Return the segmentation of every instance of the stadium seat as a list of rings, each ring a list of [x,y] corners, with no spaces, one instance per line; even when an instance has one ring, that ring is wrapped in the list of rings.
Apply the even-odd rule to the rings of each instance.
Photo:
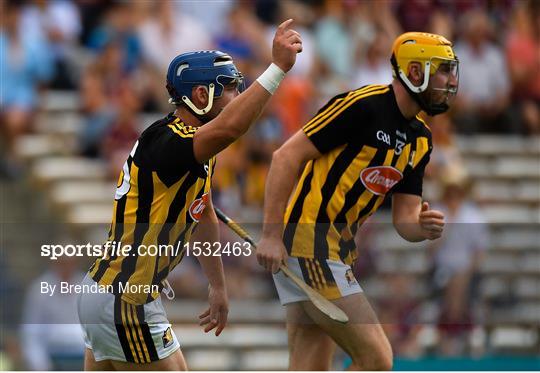
[[[100,161],[79,157],[49,157],[37,160],[32,166],[32,175],[39,181],[45,183],[49,183],[53,181],[64,180],[102,180],[106,175],[106,170],[104,164]]]
[[[242,370],[287,370],[289,361],[289,355],[288,351],[285,347],[284,349],[271,351],[263,350],[258,350],[252,351],[248,354],[243,354],[241,358],[241,366]]]
[[[490,343],[491,346],[496,349],[520,348],[533,347],[537,342],[539,337],[537,331],[515,327],[499,327],[494,329],[491,334]]]
[[[215,371],[224,370],[233,370],[230,368],[235,366],[237,359],[234,353],[225,349],[219,350],[209,350],[187,351],[185,353],[185,357],[189,364],[189,369],[192,370]],[[181,344],[184,344],[181,339]]]
[[[80,98],[79,94],[75,91],[69,91],[49,90],[42,93],[40,105],[43,111],[48,112],[71,112],[79,110],[80,106]]]
[[[79,203],[69,208],[66,214],[66,222],[72,224],[105,224],[110,223],[112,214],[111,202],[103,204],[87,203]]]
[[[65,141],[65,140],[59,137],[45,134],[33,134],[31,135],[25,135],[18,138],[15,147],[16,154],[22,159],[28,162],[45,157],[64,154],[68,154],[74,151],[75,147],[74,142]]]
[[[115,182],[87,181],[60,181],[53,184],[50,191],[51,197],[54,203],[63,204],[75,204],[89,202],[96,203],[111,204],[114,198],[114,194],[116,187]]]

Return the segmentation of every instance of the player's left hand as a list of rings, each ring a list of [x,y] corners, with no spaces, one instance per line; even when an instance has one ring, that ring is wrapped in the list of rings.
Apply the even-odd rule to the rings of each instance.
[[[228,315],[228,296],[225,288],[215,288],[210,285],[209,288],[209,295],[208,300],[209,304],[209,308],[200,315],[199,314],[200,326],[204,326],[204,332],[207,333],[215,328],[215,335],[218,337],[226,326]]]
[[[419,223],[423,234],[425,239],[434,240],[440,238],[442,234],[444,225],[444,215],[441,211],[435,210],[430,210],[429,203],[423,201],[421,211],[419,215]]]

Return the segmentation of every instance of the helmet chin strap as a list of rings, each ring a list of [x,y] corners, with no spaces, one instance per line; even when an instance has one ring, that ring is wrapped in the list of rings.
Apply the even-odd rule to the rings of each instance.
[[[424,80],[422,85],[420,86],[416,86],[412,83],[401,69],[398,69],[398,73],[400,78],[410,91],[414,93],[419,93],[424,92],[427,88],[429,83],[430,71],[430,65],[431,65],[429,61],[425,62],[424,76]]]
[[[209,96],[208,103],[206,107],[202,109],[197,108],[189,98],[185,95],[181,98],[184,103],[196,114],[201,116],[207,114],[211,109],[213,105],[215,87],[214,83],[210,83],[208,88],[209,90],[208,94]]]
[[[426,60],[424,72],[424,80],[422,86],[416,86],[412,83],[401,69],[399,69],[395,56],[392,56],[391,63],[398,78],[398,79],[403,85],[408,93],[428,115],[432,116],[446,112],[450,108],[446,102],[439,104],[428,104],[422,95],[422,93],[426,91],[429,83],[430,71],[430,62]]]
[[[418,104],[424,112],[431,116],[434,116],[446,112],[449,108],[448,104],[445,102],[438,104],[428,103],[422,95],[425,91],[422,91],[418,93],[411,90],[409,86],[402,79],[400,74],[399,79],[404,85],[406,89],[409,94]],[[406,81],[409,82],[408,78]]]

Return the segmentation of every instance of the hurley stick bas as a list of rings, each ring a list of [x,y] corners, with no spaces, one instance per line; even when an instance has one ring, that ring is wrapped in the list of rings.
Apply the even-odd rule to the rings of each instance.
[[[280,266],[280,270],[289,278],[305,293],[316,308],[333,320],[342,323],[348,323],[348,316],[338,307],[333,303],[321,295],[307,284],[290,270],[283,262]],[[248,233],[239,225],[225,214],[219,209],[219,208],[213,207],[219,219],[223,222],[242,239],[251,244],[252,247],[256,249],[256,243]]]

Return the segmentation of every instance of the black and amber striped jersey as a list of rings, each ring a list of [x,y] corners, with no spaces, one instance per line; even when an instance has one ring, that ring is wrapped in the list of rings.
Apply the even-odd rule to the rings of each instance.
[[[152,292],[122,292],[122,299],[133,304],[144,304],[157,298],[163,281],[174,267],[181,261],[183,254],[183,247],[182,243],[188,241],[208,201],[212,175],[215,164],[215,157],[203,164],[197,163],[193,150],[193,137],[198,128],[185,125],[182,121],[171,113],[166,117],[154,123],[143,132],[134,146],[124,165],[118,180],[113,209],[113,215],[108,238],[109,242],[121,243],[122,247],[130,244],[131,248],[127,254],[119,250],[113,250],[105,258],[96,260],[89,272],[91,277],[101,285],[112,285],[112,289],[126,289],[125,284],[140,286],[151,286]],[[158,253],[139,249],[151,245],[171,245],[176,250],[165,250]]]
[[[377,210],[388,193],[394,192],[421,195],[423,174],[432,148],[430,131],[426,124],[418,117],[408,120],[401,114],[391,85],[371,85],[333,97],[302,130],[321,153],[321,157],[308,162],[290,199],[284,218],[285,225],[283,239],[289,255],[306,258],[327,259],[352,263],[356,256],[354,237],[358,227]]]

